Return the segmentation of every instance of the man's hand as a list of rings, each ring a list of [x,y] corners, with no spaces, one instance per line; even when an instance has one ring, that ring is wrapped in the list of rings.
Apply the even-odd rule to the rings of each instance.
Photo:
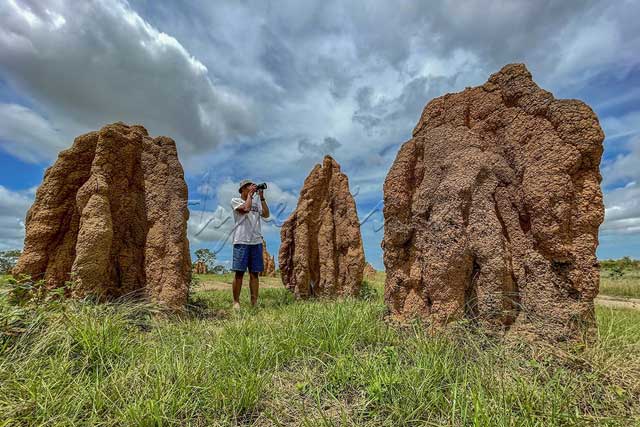
[[[251,198],[255,193],[257,189],[257,185],[253,184],[251,184],[249,188],[249,190],[248,197]]]

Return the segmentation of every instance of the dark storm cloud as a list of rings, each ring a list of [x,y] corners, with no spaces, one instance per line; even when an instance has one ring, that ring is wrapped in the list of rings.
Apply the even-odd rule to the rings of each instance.
[[[356,91],[355,100],[359,108],[353,114],[352,120],[363,127],[368,136],[377,135],[386,136],[393,142],[397,142],[416,123],[423,108],[428,101],[445,93],[449,88],[454,87],[458,73],[450,77],[417,77],[406,83],[397,97],[389,99],[380,93],[379,98],[375,99],[376,91],[368,86],[362,87]]]
[[[356,98],[357,106],[346,113],[368,138],[375,135],[386,145],[390,136],[406,137],[426,103],[434,97],[480,83],[507,62],[527,61],[536,79],[543,85],[550,82],[556,88],[578,84],[604,66],[616,64],[619,57],[634,61],[622,52],[592,52],[602,43],[618,39],[628,50],[638,46],[638,36],[633,23],[627,16],[629,12],[603,1],[533,2],[526,1],[354,2],[324,1],[247,2],[223,1],[213,3],[206,1],[163,3],[145,1],[133,1],[151,22],[173,34],[196,53],[213,74],[224,77],[230,86],[255,100],[262,115],[260,129],[271,137],[308,133],[306,137],[317,140],[319,131],[296,125],[307,111],[298,107],[312,103],[319,117],[330,116],[331,103],[317,104],[319,94],[326,93],[339,103],[348,98]],[[638,4],[628,3],[625,7],[638,10]],[[352,140],[351,135],[337,135],[342,140]],[[580,65],[587,57],[590,68]],[[361,105],[367,96],[371,106]],[[622,22],[613,29],[608,23]],[[357,129],[345,132],[357,135]]]
[[[557,37],[577,18],[588,15],[593,6],[597,4],[597,0],[561,1],[547,0],[534,2],[527,0],[513,0],[509,1],[473,1],[459,2],[447,1],[433,4],[429,12],[429,31],[443,36],[434,44],[439,52],[445,53],[461,48],[473,51],[485,59],[490,67],[501,67],[504,63],[533,54],[538,57],[553,57],[560,53],[550,48],[560,46],[568,41]]]
[[[312,156],[316,157],[334,153],[342,144],[336,139],[332,137],[325,137],[322,143],[316,144],[310,142],[306,139],[300,140],[298,143],[298,151],[302,154],[306,156]]]

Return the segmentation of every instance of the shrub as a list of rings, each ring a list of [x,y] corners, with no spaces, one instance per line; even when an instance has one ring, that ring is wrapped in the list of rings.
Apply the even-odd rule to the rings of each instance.
[[[360,299],[367,301],[371,301],[377,299],[378,293],[375,287],[371,286],[371,284],[367,281],[363,281],[360,291],[359,296]]]
[[[7,250],[5,251],[0,251],[0,274],[10,274],[17,261],[21,254],[20,250]]]
[[[620,265],[614,265],[610,270],[610,272],[611,278],[616,279],[620,279],[624,276],[625,272],[624,268]]]

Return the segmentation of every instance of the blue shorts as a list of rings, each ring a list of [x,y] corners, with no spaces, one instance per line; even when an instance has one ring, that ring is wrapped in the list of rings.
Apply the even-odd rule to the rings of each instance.
[[[248,268],[250,272],[258,273],[263,271],[264,267],[263,264],[263,253],[262,244],[233,244],[233,261],[231,270],[236,271],[245,272]]]

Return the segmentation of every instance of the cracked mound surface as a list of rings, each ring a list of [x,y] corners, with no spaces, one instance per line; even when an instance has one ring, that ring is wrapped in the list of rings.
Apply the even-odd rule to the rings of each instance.
[[[151,138],[142,126],[115,123],[76,138],[71,148],[62,151],[54,165],[47,170],[26,219],[26,233],[24,249],[14,271],[15,275],[26,274],[35,279],[44,279],[48,288],[63,287],[69,280],[76,285],[66,291],[75,296],[96,295],[100,300],[133,295],[148,298],[174,309],[185,305],[191,276],[191,266],[187,236],[187,188],[174,141],[166,137]]]
[[[442,324],[453,319],[468,318],[489,326],[505,328],[555,340],[580,339],[592,324],[594,313],[593,300],[599,288],[599,272],[595,252],[598,242],[598,230],[604,215],[599,170],[604,135],[593,110],[578,100],[557,100],[548,92],[539,88],[523,64],[510,64],[491,76],[484,85],[434,99],[426,106],[410,140],[403,144],[386,178],[384,186],[384,261],[386,269],[385,297],[391,316],[399,320],[418,317],[433,324]]]
[[[359,221],[354,200],[349,190],[348,177],[341,172],[339,164],[330,156],[326,156],[321,164],[315,166],[306,179],[300,194],[296,209],[284,223],[281,229],[281,244],[279,254],[279,266],[284,285],[298,297],[305,298],[312,296],[342,296],[357,295],[361,288],[365,263]]]

